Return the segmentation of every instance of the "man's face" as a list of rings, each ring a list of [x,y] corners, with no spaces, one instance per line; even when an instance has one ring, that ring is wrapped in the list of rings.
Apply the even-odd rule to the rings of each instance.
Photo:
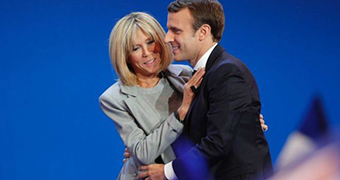
[[[178,61],[182,61],[189,60],[191,65],[194,65],[198,59],[200,47],[200,43],[198,38],[197,31],[195,33],[192,26],[193,18],[188,8],[186,8],[174,13],[168,13],[167,25],[168,31],[165,37],[165,42],[171,44],[174,56],[174,60]]]

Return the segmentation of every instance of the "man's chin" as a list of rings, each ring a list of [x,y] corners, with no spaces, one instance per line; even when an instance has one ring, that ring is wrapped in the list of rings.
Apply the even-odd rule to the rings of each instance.
[[[174,56],[174,61],[184,61],[186,60],[179,57]]]

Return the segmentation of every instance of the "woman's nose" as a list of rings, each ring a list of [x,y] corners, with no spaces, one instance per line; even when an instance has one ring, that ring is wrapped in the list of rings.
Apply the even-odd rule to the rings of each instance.
[[[143,47],[143,57],[146,57],[150,55],[152,51],[152,48],[147,46],[148,47]]]

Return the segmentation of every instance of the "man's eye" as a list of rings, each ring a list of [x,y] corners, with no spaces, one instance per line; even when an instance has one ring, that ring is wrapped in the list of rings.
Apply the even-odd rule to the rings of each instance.
[[[180,30],[176,29],[174,30],[173,31],[174,34],[179,34],[180,32]]]

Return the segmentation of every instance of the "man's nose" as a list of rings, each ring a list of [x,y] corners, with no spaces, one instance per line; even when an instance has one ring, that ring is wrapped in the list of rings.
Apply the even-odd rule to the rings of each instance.
[[[171,32],[169,30],[166,34],[164,39],[165,43],[168,43],[173,41],[173,37]]]

